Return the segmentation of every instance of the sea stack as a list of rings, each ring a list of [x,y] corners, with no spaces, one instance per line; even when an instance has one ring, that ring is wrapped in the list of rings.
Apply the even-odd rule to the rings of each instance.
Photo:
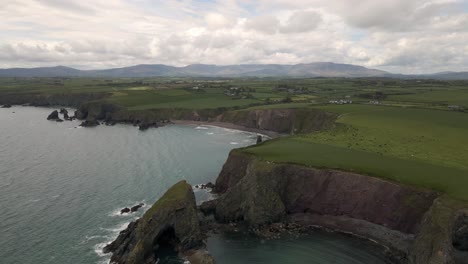
[[[209,264],[214,263],[214,259],[209,255],[203,242],[203,235],[200,228],[195,197],[191,186],[185,181],[181,181],[174,185],[138,220],[129,224],[127,228],[119,234],[116,240],[104,248],[104,253],[112,253],[111,263],[125,264],[150,263],[157,263],[159,258],[158,254],[159,248],[170,246],[182,257],[187,258],[192,264],[203,263]]]

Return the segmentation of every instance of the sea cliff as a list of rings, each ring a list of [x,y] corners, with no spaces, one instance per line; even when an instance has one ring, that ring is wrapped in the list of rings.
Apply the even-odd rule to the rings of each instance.
[[[449,198],[431,190],[404,185],[369,176],[334,170],[312,168],[291,164],[280,164],[262,160],[234,149],[230,154],[216,182],[215,191],[221,195],[215,203],[214,215],[219,222],[243,222],[250,226],[260,226],[277,222],[291,222],[306,226],[317,226],[354,235],[372,240],[388,248],[389,255],[395,263],[466,263],[459,256],[464,254],[461,250],[454,248],[454,232],[464,232],[467,226],[465,220],[460,220],[463,204],[455,202]]]

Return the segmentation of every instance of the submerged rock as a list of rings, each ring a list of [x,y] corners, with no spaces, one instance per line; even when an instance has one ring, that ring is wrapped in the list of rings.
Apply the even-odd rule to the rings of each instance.
[[[194,263],[214,263],[207,261],[209,258],[207,253],[204,253],[204,244],[197,213],[195,198],[194,194],[190,185],[186,181],[181,181],[169,189],[140,219],[135,222],[130,223],[126,229],[120,233],[116,240],[103,249],[104,253],[112,253],[111,263],[123,263],[128,264],[135,263],[155,263],[158,259],[158,251],[161,247],[169,245],[180,254],[185,254],[188,256],[203,256],[195,259],[203,260],[205,262],[191,262]]]
[[[13,107],[9,104],[6,104],[1,107],[2,108],[9,108]]]
[[[206,184],[199,184],[195,185],[195,188],[202,189],[211,189],[215,188],[215,185],[213,183],[209,182]]]
[[[60,119],[59,116],[59,114],[57,110],[54,110],[47,118],[47,120],[56,120]]]

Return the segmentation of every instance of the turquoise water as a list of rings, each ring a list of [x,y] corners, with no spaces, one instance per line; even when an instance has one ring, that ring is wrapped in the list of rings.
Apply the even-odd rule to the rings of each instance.
[[[252,134],[215,127],[171,126],[141,132],[129,125],[117,125],[113,127],[78,128],[79,121],[58,123],[45,120],[51,109],[27,107],[14,107],[0,110],[0,259],[3,264],[18,263],[107,263],[109,256],[101,254],[102,247],[116,236],[131,221],[139,217],[148,206],[133,215],[119,215],[120,208],[140,203],[151,204],[159,198],[167,188],[182,178],[193,184],[204,183],[215,180],[230,149],[255,143],[255,138]],[[283,258],[270,258],[272,247],[276,253],[283,252],[290,263],[380,263],[378,254],[371,254],[369,248],[355,245],[354,241],[332,234],[325,236],[314,236],[300,242],[280,241],[266,243],[252,239],[217,236],[209,240],[210,249],[217,258],[218,263],[286,263]],[[313,254],[310,247],[318,249],[320,262],[303,262]],[[357,262],[339,262],[352,253]],[[196,190],[197,198],[204,199],[208,194]],[[335,246],[323,246],[332,241]],[[255,259],[249,258],[254,253]],[[296,254],[303,251],[305,255]]]

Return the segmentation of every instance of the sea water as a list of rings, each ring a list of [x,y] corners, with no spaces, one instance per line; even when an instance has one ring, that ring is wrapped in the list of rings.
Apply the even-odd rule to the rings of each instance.
[[[110,256],[102,253],[102,248],[116,237],[129,223],[142,215],[170,186],[183,179],[194,185],[202,183],[214,182],[231,149],[255,144],[256,136],[245,132],[209,126],[174,125],[141,131],[131,125],[101,126],[90,128],[79,127],[79,121],[53,122],[46,119],[52,108],[17,107],[0,109],[0,262],[4,264],[54,263],[107,263]],[[318,234],[296,240],[263,241],[249,236],[215,235],[208,240],[209,249],[220,264],[237,263],[383,263],[383,256],[374,248],[368,245],[364,246],[352,239],[336,234]],[[120,209],[138,204],[146,204],[138,212],[131,214],[120,214]],[[194,189],[199,201],[210,197],[203,191]]]

